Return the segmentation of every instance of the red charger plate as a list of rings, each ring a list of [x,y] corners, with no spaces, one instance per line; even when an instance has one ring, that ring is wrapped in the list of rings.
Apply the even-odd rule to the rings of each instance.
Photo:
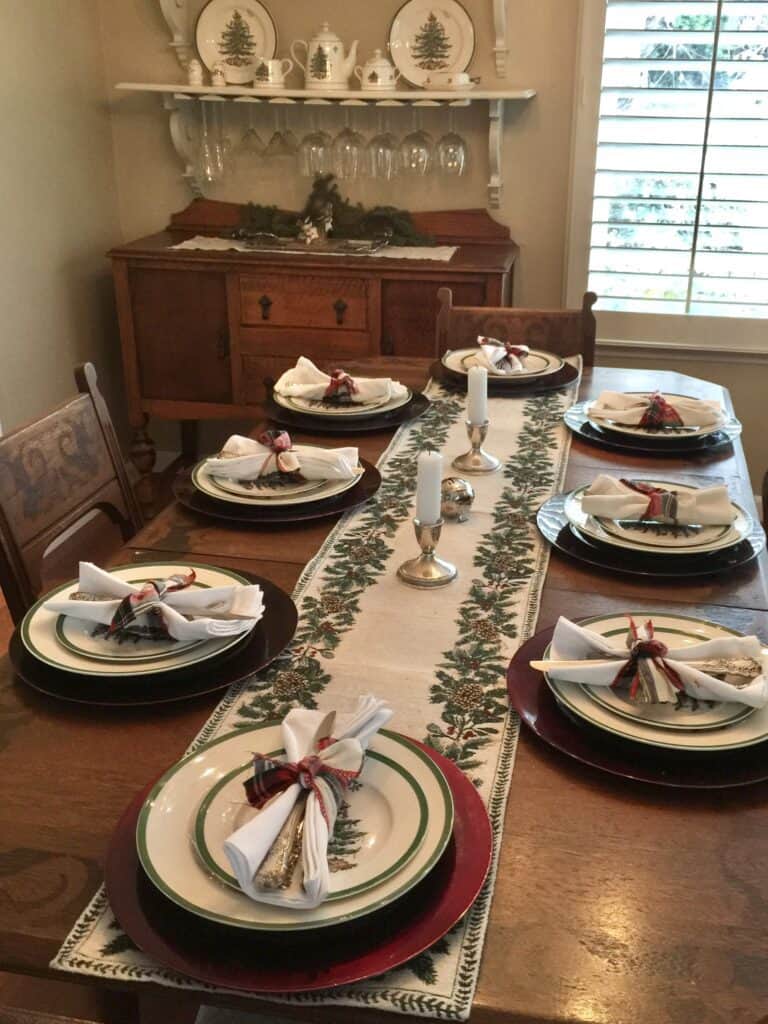
[[[492,855],[492,834],[487,812],[475,787],[451,761],[419,742],[421,749],[439,765],[453,794],[455,817],[453,836],[440,861],[427,877],[403,897],[381,910],[352,922],[315,931],[280,933],[248,932],[205,921],[175,905],[155,889],[142,870],[136,851],[136,825],[139,812],[151,785],[135,797],[122,816],[110,843],[104,877],[111,907],[125,932],[141,950],[169,969],[219,987],[261,994],[309,991],[353,983],[392,970],[430,947],[461,919],[478,896],[487,875]]]
[[[529,667],[530,660],[541,660],[555,628],[551,627],[534,636],[517,651],[508,668],[507,684],[510,701],[528,727],[547,744],[578,761],[614,775],[637,781],[679,788],[711,789],[728,788],[758,783],[768,779],[768,742],[737,750],[709,754],[653,748],[619,739],[573,716],[560,706],[540,672]]]

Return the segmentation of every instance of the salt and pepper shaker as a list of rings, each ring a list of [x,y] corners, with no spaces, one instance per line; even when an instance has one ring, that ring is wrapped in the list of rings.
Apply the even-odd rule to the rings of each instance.
[[[413,521],[417,540],[421,549],[420,555],[405,562],[398,568],[397,575],[404,582],[410,585],[426,588],[443,586],[457,577],[457,570],[455,566],[437,556],[435,552],[443,524],[441,516],[441,487],[443,467],[443,456],[436,451],[424,451],[419,455],[417,466],[416,516]]]
[[[453,460],[453,467],[466,474],[484,474],[496,472],[500,469],[502,463],[499,459],[483,450],[482,446],[486,438],[489,427],[487,397],[487,370],[483,367],[471,367],[468,372],[467,418],[466,425],[471,447],[469,451]]]
[[[204,84],[202,63],[195,58],[189,60],[186,67],[188,81],[188,85],[193,86],[201,86]]]

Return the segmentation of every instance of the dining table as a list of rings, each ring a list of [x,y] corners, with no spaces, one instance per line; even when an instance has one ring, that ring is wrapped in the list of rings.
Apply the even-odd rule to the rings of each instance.
[[[722,1024],[755,1024],[768,1018],[768,782],[731,789],[690,790],[639,783],[602,773],[552,750],[523,727],[517,751],[481,971],[470,1020],[474,1024]],[[216,705],[216,695],[173,704],[127,709],[88,707],[47,698],[15,679],[7,657],[0,662],[0,971],[77,980],[47,966],[103,876],[104,857],[116,822],[129,799],[179,757]],[[678,613],[702,617],[768,641],[768,587],[766,554],[726,575],[657,580],[594,568],[551,552],[536,629],[552,626],[561,614],[574,619],[607,612]],[[289,592],[334,525],[332,518],[298,526],[251,527],[209,520],[173,502],[157,514],[113,559],[113,564],[164,559],[212,563],[264,576]],[[697,484],[725,483],[735,501],[757,515],[740,440],[711,455],[660,458],[604,449],[573,436],[564,489],[588,483],[600,472]],[[109,988],[115,1020],[171,1021],[181,1005],[220,1004],[318,1024],[379,1024],[394,1018],[381,1010],[315,1005],[274,1005],[263,999],[88,978],[82,983]],[[730,396],[719,385],[677,373],[600,367],[584,368],[579,397],[592,398],[603,390],[664,391],[720,400],[731,410]],[[423,387],[429,377],[429,359],[370,358],[346,365],[348,372],[393,376],[413,388]],[[375,463],[392,438],[388,432],[344,436],[343,444],[358,444],[361,456]],[[329,444],[328,436],[291,431],[295,441]]]

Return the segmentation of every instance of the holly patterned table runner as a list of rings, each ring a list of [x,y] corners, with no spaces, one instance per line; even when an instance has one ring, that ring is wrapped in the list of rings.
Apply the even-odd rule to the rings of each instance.
[[[516,649],[534,633],[549,549],[536,530],[535,513],[539,505],[562,487],[570,435],[561,418],[575,396],[575,386],[533,398],[490,398],[488,450],[504,459],[503,472],[472,479],[477,494],[469,522],[445,524],[439,551],[460,569],[456,582],[432,592],[406,586],[395,577],[398,565],[417,551],[412,525],[417,454],[426,446],[443,451],[447,476],[452,458],[468,449],[464,417],[464,397],[431,383],[428,392],[433,405],[421,419],[401,427],[379,462],[384,482],[374,500],[340,520],[313,561],[305,569],[293,595],[301,613],[295,641],[273,666],[229,691],[189,749],[242,725],[281,718],[295,705],[349,711],[361,692],[385,696],[396,710],[390,727],[423,740],[456,762],[473,781],[486,802],[493,827],[495,852],[490,877],[472,909],[450,934],[402,968],[358,985],[289,997],[294,1002],[370,1006],[416,1016],[465,1019],[471,1010],[492,896],[507,795],[512,774],[519,722],[506,701],[505,670]],[[143,981],[207,991],[211,988],[166,970],[134,947],[113,917],[102,886],[77,923],[51,965],[59,969],[106,978]],[[362,837],[343,817],[333,840],[339,861],[354,857]]]

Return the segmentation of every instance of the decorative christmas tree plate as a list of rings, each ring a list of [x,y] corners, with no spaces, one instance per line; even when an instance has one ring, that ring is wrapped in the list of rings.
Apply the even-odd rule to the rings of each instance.
[[[304,992],[348,984],[390,971],[429,949],[465,915],[480,892],[490,866],[492,837],[489,819],[478,790],[456,765],[425,745],[412,741],[446,776],[453,798],[455,814],[454,832],[442,858],[421,883],[396,902],[371,915],[322,931],[320,943],[316,931],[271,933],[267,943],[263,932],[237,929],[204,920],[173,903],[149,882],[139,863],[136,846],[136,823],[146,792],[138,794],[122,816],[111,841],[105,868],[105,880],[110,907],[130,940],[165,968],[221,988],[257,993]]]
[[[94,624],[48,611],[42,606],[49,599],[66,596],[77,589],[77,581],[73,580],[44,595],[27,613],[20,625],[19,630],[23,645],[36,659],[56,669],[80,675],[119,677],[166,673],[189,667],[217,656],[241,642],[244,638],[242,634],[217,640],[210,640],[188,644],[176,644],[170,650],[167,642],[158,640],[154,656],[149,641],[143,642],[141,658],[126,645],[104,638],[92,638]],[[179,565],[168,562],[154,562],[139,566],[134,564],[113,569],[115,576],[131,581],[162,578],[194,568],[199,583],[205,586],[248,585],[248,580],[233,571],[194,563]]]
[[[322,400],[312,400],[297,396],[285,396],[273,391],[273,398],[276,403],[290,410],[314,416],[337,418],[363,418],[395,410],[408,403],[412,397],[412,392],[408,389],[405,394],[399,395],[393,398],[380,398],[368,403],[341,403]]]
[[[513,386],[531,379],[557,373],[564,368],[564,359],[556,354],[533,349],[521,359],[524,368],[517,372],[506,374],[489,374],[489,382]],[[477,363],[478,347],[474,347],[446,351],[441,360],[446,369],[456,374],[467,375],[469,370]]]
[[[593,403],[589,402],[585,408],[585,412],[588,420],[593,426],[621,434],[652,440],[660,445],[671,443],[675,444],[685,439],[692,440],[702,438],[725,429],[731,430],[735,428],[741,429],[741,424],[730,415],[725,423],[706,426],[698,426],[666,427],[654,429],[647,427],[617,423],[607,419],[590,417],[590,408]],[[627,395],[635,395],[639,398],[651,398],[650,392],[626,392]],[[666,393],[670,398],[679,397],[695,397]]]
[[[428,78],[435,72],[465,72],[473,57],[475,45],[475,32],[473,22],[464,7],[456,0],[441,0],[437,5],[424,0],[408,0],[394,16],[389,35],[389,46],[393,61],[403,77],[413,85],[424,87]]]
[[[684,751],[728,751],[768,740],[768,707],[760,709],[748,708],[741,704],[719,703],[701,713],[709,716],[709,724],[703,728],[670,728],[675,714],[684,715],[689,725],[697,719],[698,711],[676,712],[667,705],[646,705],[648,717],[642,718],[635,708],[635,715],[619,714],[616,708],[608,705],[604,696],[599,701],[593,696],[598,687],[588,687],[578,683],[552,679],[544,672],[547,684],[561,705],[573,714],[602,730],[636,743]],[[669,647],[681,647],[723,637],[738,636],[743,634],[709,621],[676,615],[653,614],[654,635]],[[587,618],[579,623],[607,638],[621,651],[626,651],[627,614]],[[652,708],[662,709],[655,712],[660,720],[654,722]],[[542,656],[548,659],[549,645]]]
[[[205,467],[205,459],[193,468],[191,479],[195,487],[204,494],[222,501],[260,507],[276,508],[326,500],[337,496],[354,487],[360,480],[363,471],[360,467],[358,474],[350,479],[321,481],[319,487],[305,488],[291,494],[290,486],[284,495],[276,491],[262,496],[259,490],[237,489],[243,486],[234,480],[220,481],[209,473]]]
[[[565,495],[564,511],[567,520],[583,534],[603,543],[640,552],[661,555],[680,555],[703,554],[720,550],[736,545],[749,536],[755,527],[752,518],[738,505],[731,503],[736,516],[733,523],[726,525],[686,526],[631,520],[615,520],[589,515],[583,511],[582,502],[588,486],[584,486]],[[652,487],[671,488],[680,492],[690,493],[697,490],[695,486],[667,481],[642,480]]]
[[[136,832],[137,846],[142,867],[155,886],[171,900],[201,918],[242,929],[266,931],[298,931],[328,927],[370,914],[404,895],[432,870],[446,847],[453,829],[453,803],[449,786],[437,765],[415,743],[396,733],[383,729],[372,742],[370,750],[399,765],[417,781],[422,795],[396,811],[405,815],[410,807],[419,821],[401,823],[407,834],[404,841],[389,847],[408,857],[396,871],[373,869],[379,877],[374,887],[351,886],[351,892],[310,911],[256,903],[238,889],[222,883],[198,857],[188,831],[212,786],[231,775],[233,763],[238,765],[235,774],[244,778],[242,767],[255,750],[268,753],[282,750],[281,726],[273,723],[236,730],[200,748],[170,769],[153,787],[140,813]],[[379,810],[381,821],[392,811],[383,800]],[[219,830],[214,841],[223,841],[224,832]],[[429,812],[422,822],[423,800]],[[376,853],[370,851],[371,865],[376,864]],[[417,837],[416,850],[410,850],[413,839]]]
[[[197,48],[201,59],[210,72],[216,63],[221,65],[228,84],[244,84],[252,81],[254,77],[254,67],[262,58],[271,59],[275,56],[277,44],[276,28],[266,8],[257,0],[244,0],[238,3],[231,0],[211,0],[200,13],[196,28],[196,38]]]
[[[416,776],[401,762],[373,748],[366,757],[360,779],[352,782],[343,799],[329,846],[330,887],[326,902],[344,899],[373,889],[403,869],[415,855],[425,837],[430,810],[425,792]],[[196,816],[192,841],[203,864],[212,874],[238,891],[239,887],[224,850],[224,843],[233,832],[259,814],[244,801],[243,783],[253,774],[252,759],[226,774],[206,793]],[[414,763],[417,774],[434,767]],[[283,756],[284,750],[271,752],[269,756]],[[446,814],[449,810],[444,805],[439,810]]]
[[[283,474],[275,473],[252,480],[234,480],[216,476],[211,477],[217,487],[232,494],[249,498],[256,497],[263,499],[285,498],[311,493],[325,487],[326,481],[319,480],[306,480],[294,478],[292,474]]]
[[[636,743],[598,728],[564,709],[548,686],[542,673],[531,667],[530,662],[541,659],[553,634],[553,626],[535,635],[520,647],[510,663],[507,673],[507,686],[510,702],[528,728],[543,741],[572,760],[560,762],[562,767],[580,777],[583,773],[573,762],[578,762],[622,778],[675,788],[718,789],[754,784],[768,779],[768,742],[728,752],[701,752],[672,750]]]

